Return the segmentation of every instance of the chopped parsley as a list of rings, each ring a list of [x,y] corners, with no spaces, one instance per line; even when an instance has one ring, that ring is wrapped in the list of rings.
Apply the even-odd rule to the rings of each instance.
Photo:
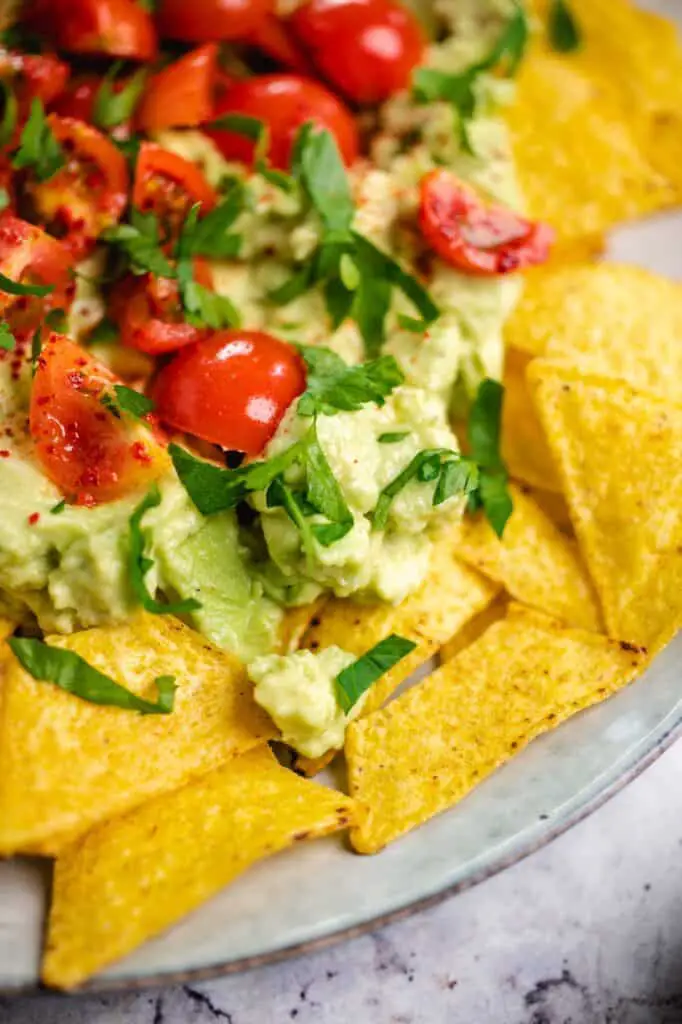
[[[54,291],[54,285],[46,285],[30,284],[12,280],[4,274],[0,273],[0,290],[9,294],[17,296],[31,296],[44,297]]]
[[[113,388],[114,394],[105,391],[100,400],[101,404],[120,419],[122,412],[141,420],[145,419],[154,409],[154,402],[145,395],[124,385],[115,384]]]
[[[95,95],[93,109],[93,121],[99,127],[106,130],[117,126],[131,119],[144,90],[147,74],[145,69],[141,68],[131,75],[126,82],[117,88],[117,78],[123,65],[120,60],[113,64],[104,77]]]
[[[581,31],[567,0],[552,0],[549,12],[548,31],[550,43],[555,50],[561,53],[570,53],[580,49],[582,42]]]
[[[167,714],[172,713],[176,686],[174,676],[160,676],[154,680],[158,693],[157,703],[139,697],[93,667],[74,651],[51,646],[38,639],[13,637],[8,640],[11,650],[24,669],[35,679],[42,682],[49,682],[83,700],[97,705],[112,706],[147,714]]]
[[[339,673],[334,682],[337,701],[341,709],[348,714],[359,699],[377,680],[415,649],[416,644],[412,641],[392,633]]]
[[[103,231],[100,237],[105,241],[112,243],[125,258],[131,272],[138,275],[149,273],[163,277],[172,278],[176,276],[175,270],[161,248],[162,240],[159,220],[153,212],[145,213],[133,207],[130,213],[130,223],[116,225]]]
[[[13,157],[12,164],[15,169],[30,168],[39,182],[50,180],[66,163],[65,155],[48,122],[43,105],[39,98],[34,98],[31,103],[29,116],[22,130],[18,147]]]
[[[369,402],[382,407],[387,397],[404,381],[404,376],[393,356],[385,356],[354,366],[349,366],[337,355],[326,347],[298,346],[307,366],[307,389],[298,401],[297,410],[301,416],[312,416],[316,414],[332,415],[339,411],[357,411]]]
[[[146,536],[141,523],[146,512],[161,505],[161,494],[156,484],[142,500],[131,515],[129,521],[129,557],[128,566],[131,585],[139,602],[145,610],[153,614],[184,614],[200,609],[202,604],[192,598],[173,603],[163,603],[156,600],[148,590],[145,577],[155,563],[145,555]]]
[[[62,513],[65,509],[67,504],[66,499],[63,499],[57,503],[49,510],[49,514],[53,515],[57,515]]]
[[[504,388],[499,382],[486,378],[480,385],[469,415],[468,426],[468,440],[472,458],[476,460],[479,467],[479,486],[477,491],[469,495],[469,508],[473,511],[481,507],[498,537],[502,537],[507,522],[514,508],[508,488],[508,475],[501,456],[500,445]]]
[[[0,350],[9,351],[13,351],[16,346],[16,340],[9,326],[5,321],[0,321]]]

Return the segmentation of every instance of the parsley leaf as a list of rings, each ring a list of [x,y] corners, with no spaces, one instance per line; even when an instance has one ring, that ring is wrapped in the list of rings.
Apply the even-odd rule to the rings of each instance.
[[[508,76],[513,77],[516,73],[525,54],[529,38],[529,29],[527,16],[521,3],[517,0],[514,12],[507,22],[498,39],[487,57],[477,66],[479,70],[488,70],[498,67],[504,62],[503,72]]]
[[[264,121],[251,116],[237,113],[230,113],[214,118],[205,126],[213,129],[229,131],[249,139],[258,144],[267,133],[267,127]]]
[[[8,324],[4,320],[0,324],[0,350],[9,351],[13,351],[16,346],[16,341]]]
[[[143,419],[151,413],[154,409],[154,404],[152,400],[145,395],[123,385],[115,384],[114,386],[115,398],[114,403],[117,409],[130,415],[138,419]]]
[[[161,505],[161,494],[156,484],[142,500],[131,515],[129,521],[129,558],[128,565],[131,584],[137,598],[145,610],[153,614],[185,614],[201,608],[201,603],[192,598],[174,603],[159,603],[149,592],[144,578],[154,564],[152,560],[145,556],[146,536],[141,526],[141,522],[146,512]]]
[[[143,68],[138,69],[120,88],[116,88],[116,79],[123,65],[122,61],[118,61],[113,64],[104,77],[95,95],[93,109],[93,121],[99,128],[110,129],[123,123],[132,117],[143,92],[148,72]]]
[[[319,215],[327,232],[337,232],[343,236],[349,231],[355,211],[345,170],[334,136],[328,131],[321,131],[311,122],[306,122],[301,129],[297,141],[297,176],[316,211]]]
[[[100,236],[103,240],[114,244],[125,256],[134,274],[152,273],[156,276],[175,278],[176,272],[161,249],[161,236],[158,218],[151,212],[145,213],[134,208],[130,211],[130,224],[121,224],[105,229]]]
[[[229,233],[229,229],[244,209],[246,192],[242,183],[235,183],[224,200],[212,210],[199,219],[192,217],[188,218],[183,228],[183,254],[187,256],[202,256],[217,259],[229,259],[238,255],[241,247],[241,236]]]
[[[49,514],[54,515],[60,514],[65,510],[66,506],[66,499],[63,499],[57,503],[49,510]]]
[[[387,355],[356,366],[348,366],[338,355],[326,348],[310,346],[298,346],[307,366],[307,389],[299,399],[297,408],[300,415],[311,416],[317,413],[332,415],[339,411],[356,411],[366,404],[371,403],[381,406],[396,387],[404,382],[404,376],[393,356]]]
[[[239,326],[241,322],[241,315],[229,298],[207,288],[192,279],[181,284],[181,292],[182,300],[188,322],[201,326],[206,325],[214,329],[218,329],[228,326]]]
[[[387,444],[399,443],[411,434],[409,431],[399,431],[397,432],[386,432],[379,435],[377,439],[378,443]]]
[[[0,79],[0,89],[2,93],[3,107],[3,115],[0,124],[0,146],[5,147],[12,141],[18,118],[18,105],[16,96],[11,86],[4,79]]]
[[[550,42],[553,48],[560,53],[569,53],[580,49],[582,42],[581,30],[569,5],[567,0],[553,0],[549,13],[548,30]]]
[[[54,285],[25,284],[21,282],[12,280],[0,272],[0,290],[9,294],[17,296],[33,296],[44,297],[54,291]]]
[[[306,498],[316,511],[323,515],[329,520],[329,524],[313,524],[311,528],[313,534],[320,544],[326,547],[342,538],[352,529],[354,522],[352,514],[346,503],[344,496],[319,443],[314,422],[304,440],[304,462],[306,473]]]
[[[15,169],[31,168],[38,181],[46,181],[66,164],[64,153],[47,120],[42,102],[37,98],[33,98],[28,118],[21,133],[19,146],[13,157],[12,164]]]
[[[513,505],[508,489],[508,475],[501,456],[500,445],[504,388],[499,382],[486,378],[480,385],[469,415],[468,426],[468,440],[472,456],[480,467],[480,478],[478,492],[471,503],[473,509],[481,507],[498,537],[502,537],[507,522],[513,510]]]
[[[37,639],[12,637],[7,641],[15,656],[25,670],[38,681],[54,683],[62,689],[85,701],[99,705],[119,707],[145,714],[170,714],[174,705],[175,683],[173,677],[161,676],[155,680],[158,692],[158,701],[154,703],[139,697],[90,665],[74,651],[51,646]]]
[[[409,654],[417,646],[414,642],[395,634],[391,634],[377,644],[346,668],[339,673],[335,680],[335,690],[338,704],[347,715],[364,692],[395,665]]]
[[[416,454],[403,470],[383,488],[372,516],[372,526],[375,531],[386,529],[392,503],[399,493],[414,479],[423,483],[437,481],[432,502],[435,507],[458,494],[465,496],[476,494],[479,483],[479,471],[476,462],[451,449],[424,449]]]

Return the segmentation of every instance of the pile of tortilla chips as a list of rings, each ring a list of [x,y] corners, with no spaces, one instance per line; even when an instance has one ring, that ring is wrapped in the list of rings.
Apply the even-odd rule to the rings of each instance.
[[[359,655],[393,632],[415,641],[414,652],[376,683],[346,739],[349,796],[308,780],[332,758],[294,760],[297,774],[280,764],[269,749],[276,730],[255,703],[243,666],[174,619],[140,614],[132,622],[47,641],[72,649],[141,697],[154,692],[154,678],[172,674],[178,685],[174,714],[142,717],[116,708],[91,705],[27,676],[5,647],[0,649],[0,854],[33,853],[57,858],[42,977],[54,987],[70,989],[169,926],[259,860],[285,847],[347,827],[354,850],[369,854],[453,804],[535,737],[630,683],[682,624],[682,287],[636,268],[594,262],[612,225],[680,202],[682,188],[682,54],[673,27],[623,0],[570,0],[584,37],[581,49],[568,55],[553,52],[544,33],[549,0],[532,0],[539,28],[521,72],[518,99],[510,117],[518,170],[532,215],[554,223],[560,241],[551,264],[528,273],[524,297],[508,325],[503,449],[513,478],[514,512],[501,542],[483,519],[470,519],[438,536],[427,582],[399,607],[369,606],[335,599],[289,614],[282,633],[283,650],[337,644]],[[436,656],[441,666],[401,694],[394,691]],[[0,621],[0,641],[13,626]]]

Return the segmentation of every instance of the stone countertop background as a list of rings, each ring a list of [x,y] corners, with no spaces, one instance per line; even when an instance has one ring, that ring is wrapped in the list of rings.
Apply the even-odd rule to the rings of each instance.
[[[646,772],[586,821],[521,863],[469,891],[398,924],[315,955],[217,981],[131,995],[81,998],[49,997],[0,1001],[0,1024],[376,1024],[682,1024],[682,740]]]

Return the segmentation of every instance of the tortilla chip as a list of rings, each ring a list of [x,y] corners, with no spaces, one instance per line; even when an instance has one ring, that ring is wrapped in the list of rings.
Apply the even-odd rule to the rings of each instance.
[[[509,595],[505,592],[501,592],[493,601],[476,616],[464,625],[439,651],[439,662],[442,664],[454,657],[481,637],[492,624],[505,617],[509,606]]]
[[[13,658],[8,665],[0,725],[0,852],[7,853],[28,849],[49,855],[59,849],[63,837],[86,831],[97,822],[171,789],[273,736],[273,724],[253,701],[252,687],[241,664],[172,617],[140,614],[124,625],[93,629],[68,637],[53,638],[50,642],[74,651],[137,694],[154,695],[153,679],[161,675],[175,675],[177,687],[174,711],[168,715],[142,715],[126,710],[87,703],[53,685],[34,681]]]
[[[170,794],[156,798],[121,817],[100,826],[62,853],[56,863],[46,949],[42,970],[44,983],[59,988],[72,988],[182,918],[235,879],[252,864],[300,840],[326,835],[347,826],[352,819],[352,801],[343,794],[301,779],[279,764],[266,746],[233,759],[220,768]]]
[[[560,492],[561,486],[543,430],[534,407],[525,376],[529,359],[524,353],[506,349],[503,383],[505,389],[503,406],[501,447],[503,458],[511,475],[515,478],[536,487],[546,490]]]
[[[544,513],[562,533],[569,537],[574,538],[574,532],[567,504],[563,495],[558,493],[537,488],[522,483],[521,487],[524,492],[531,497]]]
[[[8,637],[12,635],[16,628],[16,624],[7,619],[0,618],[0,642],[4,641]]]
[[[682,619],[682,407],[648,393],[636,391],[627,383],[596,376],[583,376],[561,364],[539,359],[528,370],[539,410],[561,474],[578,541],[602,604],[609,635],[647,647],[655,647]]]
[[[457,529],[457,551],[462,560],[502,585],[514,599],[543,611],[568,625],[599,632],[603,630],[600,609],[589,578],[574,543],[562,534],[533,500],[513,483],[510,487],[514,509],[500,541],[483,515],[466,516]]]
[[[357,800],[358,825],[351,832],[351,843],[358,852],[371,853],[459,801],[478,783],[538,735],[553,728],[578,711],[606,698],[634,678],[643,664],[643,655],[602,636],[564,627],[538,612],[517,608],[423,682],[372,715],[351,724],[347,735],[346,752],[351,795]]]
[[[579,51],[569,56],[552,51],[543,39],[535,37],[519,70],[516,102],[510,107],[509,116],[517,174],[531,215],[555,226],[559,243],[568,243],[577,238],[602,234],[612,226],[674,204],[677,198],[676,189],[652,164],[647,152],[648,141],[641,132],[639,115],[631,108],[631,89],[624,89],[622,76],[614,77],[610,66],[602,66],[598,60],[585,60]],[[604,32],[593,43],[598,52],[607,40]]]
[[[279,652],[285,654],[293,652],[299,649],[303,636],[326,602],[326,596],[321,596],[316,600],[304,606],[290,608],[285,611],[280,628],[279,639]]]
[[[637,267],[610,263],[553,268],[542,277],[529,281],[519,307],[507,327],[507,342],[516,348],[550,356],[579,367],[581,371],[625,379],[637,388],[656,391],[682,402],[682,285]]]

